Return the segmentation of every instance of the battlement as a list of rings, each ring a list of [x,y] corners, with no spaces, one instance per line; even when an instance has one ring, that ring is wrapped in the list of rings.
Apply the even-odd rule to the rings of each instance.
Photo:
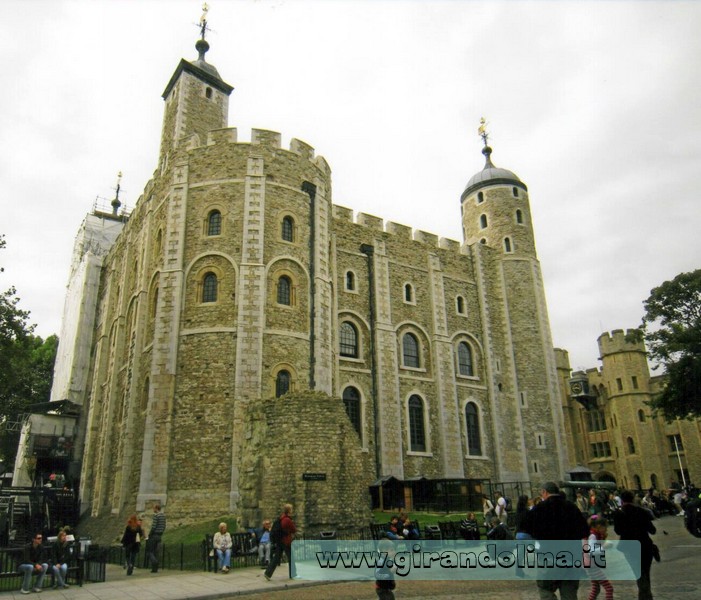
[[[623,352],[646,352],[644,342],[641,335],[639,335],[640,330],[636,329],[629,329],[625,331],[620,328],[609,333],[603,333],[597,340],[601,357],[608,355]]]
[[[333,205],[333,215],[335,219],[363,226],[374,231],[388,234],[407,241],[415,241],[441,249],[464,254],[468,254],[458,241],[447,238],[442,238],[435,234],[419,230],[414,230],[409,226],[390,221],[384,222],[382,218],[365,213],[357,213],[354,221],[353,216],[353,210],[342,206]]]

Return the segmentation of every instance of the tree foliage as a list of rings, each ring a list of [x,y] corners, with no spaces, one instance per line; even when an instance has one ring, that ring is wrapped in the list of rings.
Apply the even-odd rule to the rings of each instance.
[[[649,354],[652,359],[664,366],[666,373],[666,382],[662,393],[651,402],[652,408],[670,421],[676,418],[701,418],[701,269],[687,273],[683,273],[653,289],[648,299],[644,301],[645,314],[642,325]]]
[[[16,453],[19,434],[10,427],[26,409],[28,405],[49,400],[53,373],[53,368],[59,339],[54,335],[45,340],[33,334],[35,326],[29,323],[29,311],[22,310],[19,306],[20,299],[16,294],[15,287],[11,287],[0,294],[0,459],[7,464],[12,462]],[[5,247],[5,238],[0,234],[0,249]]]

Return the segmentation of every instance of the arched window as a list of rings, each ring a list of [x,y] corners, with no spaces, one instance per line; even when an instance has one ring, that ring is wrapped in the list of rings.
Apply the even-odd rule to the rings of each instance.
[[[411,333],[405,333],[402,341],[403,351],[403,363],[405,367],[419,368],[420,364],[419,355],[419,346],[417,338]]]
[[[141,408],[142,411],[147,409],[148,405],[149,393],[150,385],[150,381],[149,377],[145,377],[144,386],[142,391]]]
[[[291,378],[289,371],[285,370],[282,370],[277,373],[276,379],[275,396],[279,398],[284,395],[290,390],[290,386]]]
[[[291,281],[289,277],[283,275],[278,279],[277,294],[277,303],[284,305],[291,306]]]
[[[635,489],[637,490],[641,490],[642,488],[642,484],[641,479],[639,475],[636,474],[632,477],[634,477],[635,485],[636,486]]]
[[[426,452],[426,442],[424,418],[424,407],[423,400],[417,395],[412,395],[408,402],[409,431],[410,443],[410,450],[417,452]]]
[[[516,222],[519,224],[523,224],[523,217],[521,209],[517,209],[516,212]]]
[[[456,306],[458,314],[462,314],[461,315],[465,314],[465,301],[463,297],[459,295],[456,299]]]
[[[513,187],[512,190],[513,196],[515,197],[519,197],[519,192],[517,187]]]
[[[628,438],[627,436],[627,441],[628,453],[631,454],[635,454],[635,446],[633,438],[629,436]]]
[[[350,322],[345,321],[341,323],[340,332],[340,352],[341,356],[356,358],[358,357],[358,333],[356,327]]]
[[[221,214],[219,210],[214,210],[209,213],[208,218],[207,235],[212,236],[221,235]]]
[[[162,249],[162,229],[159,229],[156,236],[156,254],[158,257],[161,253]]]
[[[153,291],[153,297],[152,295],[151,305],[150,316],[152,319],[155,318],[157,310],[158,302],[159,288],[156,286]]]
[[[343,400],[347,415],[358,435],[362,437],[361,432],[361,404],[360,393],[355,387],[349,386],[343,390]]]
[[[351,271],[347,271],[346,274],[346,282],[345,280],[346,286],[346,290],[350,291],[354,291],[355,289],[355,274]]]
[[[650,475],[651,485],[651,487],[657,490],[658,489],[658,482],[657,475],[653,473],[653,474]]]
[[[290,242],[294,242],[294,222],[293,218],[289,216],[285,216],[282,221],[281,226],[281,236],[283,240]]]
[[[473,376],[474,374],[472,355],[471,347],[465,342],[460,342],[458,345],[458,371],[460,375],[467,376]]]
[[[480,228],[483,229],[487,228],[488,224],[487,216],[485,214],[481,214],[479,220],[480,224]]]
[[[203,278],[202,291],[202,302],[204,303],[217,302],[217,297],[218,285],[217,276],[211,272],[207,272]]]
[[[206,87],[205,91],[205,95],[207,99],[211,99],[212,97],[212,88],[210,87]]]
[[[638,416],[639,422],[644,423],[645,421],[645,414],[643,410],[639,408],[638,412]]]
[[[414,301],[414,297],[413,288],[411,284],[407,283],[404,288],[404,293],[405,301],[408,302],[412,302]]]
[[[480,244],[486,244],[487,242],[486,238],[481,238],[480,240]]]
[[[505,237],[507,238],[504,238],[504,249],[506,253],[511,253],[512,251],[512,245],[511,241],[509,237]]]
[[[477,197],[477,203],[480,204],[484,201],[484,196],[483,192],[479,191]]]
[[[479,420],[478,409],[475,403],[471,402],[467,402],[465,409],[465,414],[467,434],[468,450],[469,455],[477,456],[482,455],[481,444],[481,440]]]

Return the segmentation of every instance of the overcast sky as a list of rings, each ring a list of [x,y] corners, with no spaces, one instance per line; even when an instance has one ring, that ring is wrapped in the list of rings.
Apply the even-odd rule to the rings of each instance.
[[[412,1],[210,0],[209,60],[233,87],[228,124],[238,128],[240,141],[249,141],[251,127],[280,131],[285,148],[293,136],[310,143],[333,169],[333,203],[462,241],[459,200],[466,183],[484,165],[477,129],[481,115],[488,119],[494,164],[513,171],[528,185],[538,254],[543,270],[554,344],[569,350],[573,368],[599,366],[596,339],[604,331],[638,326],[650,289],[682,272],[701,268],[700,199],[701,145],[701,2],[530,2]],[[118,170],[123,172],[121,200],[132,207],[156,166],[163,107],[161,95],[180,58],[194,59],[201,2],[129,1],[36,1],[0,2],[0,51],[3,58],[0,95],[0,233],[6,233],[7,249],[0,253],[0,290],[14,284],[40,335],[58,334],[73,243],[79,225],[97,197],[111,200]]]

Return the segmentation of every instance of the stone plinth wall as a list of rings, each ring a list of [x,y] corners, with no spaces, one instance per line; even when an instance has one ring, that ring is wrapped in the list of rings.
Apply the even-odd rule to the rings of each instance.
[[[294,519],[298,527],[306,533],[328,530],[355,529],[371,522],[369,486],[373,479],[373,465],[368,453],[362,450],[359,438],[346,414],[342,400],[321,393],[309,391],[250,403],[245,422],[245,436],[240,475],[242,526],[258,525],[264,518],[273,518],[280,514],[282,503],[289,502],[294,505]],[[325,474],[325,480],[304,481],[304,474],[320,476]]]

